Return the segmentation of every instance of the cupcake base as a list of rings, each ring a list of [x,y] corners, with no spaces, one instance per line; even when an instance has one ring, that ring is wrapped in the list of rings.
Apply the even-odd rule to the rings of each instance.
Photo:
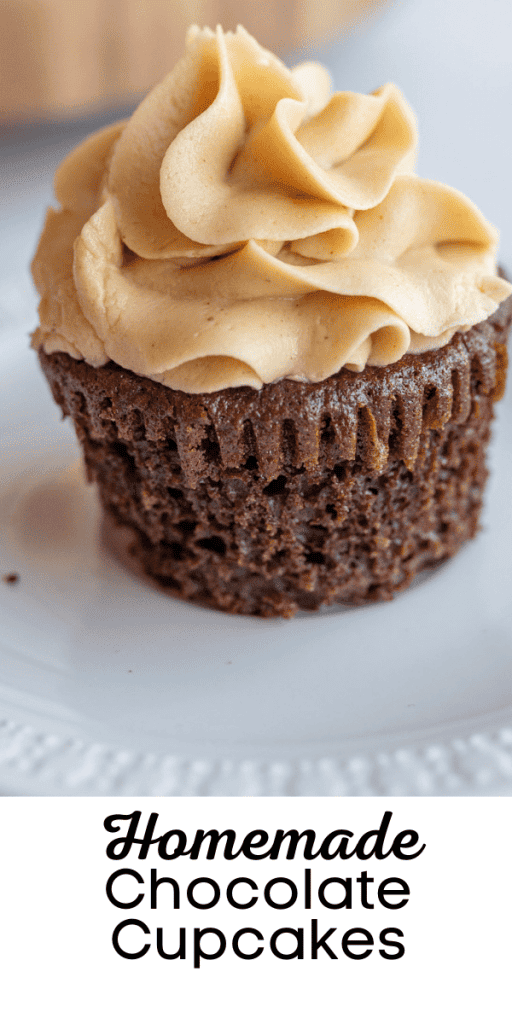
[[[41,364],[64,415],[72,415],[90,478],[96,482],[114,543],[143,575],[173,595],[230,612],[285,617],[336,602],[358,604],[388,598],[408,586],[417,573],[450,557],[476,532],[487,472],[485,462],[494,402],[504,391],[507,334],[512,315],[512,300],[507,300],[487,322],[454,337],[445,348],[357,374],[344,370],[318,385],[281,381],[257,391],[244,387],[197,397],[173,391],[112,364],[95,369],[62,353],[39,353]]]

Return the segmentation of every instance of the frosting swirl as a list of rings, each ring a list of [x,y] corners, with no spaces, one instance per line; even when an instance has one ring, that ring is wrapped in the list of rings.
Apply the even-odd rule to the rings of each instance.
[[[235,33],[190,29],[185,56],[167,78],[150,93],[127,122],[114,125],[90,137],[61,163],[54,184],[61,210],[50,210],[32,269],[42,297],[40,340],[46,351],[64,350],[97,366],[110,360],[166,385],[194,393],[241,385],[259,386],[286,377],[301,381],[320,381],[344,366],[354,370],[395,361],[406,354],[444,346],[454,333],[487,318],[512,289],[494,272],[498,235],[472,203],[453,188],[418,178],[413,172],[417,138],[414,115],[396,86],[387,85],[368,96],[347,92],[331,94],[328,73],[318,64],[304,64],[290,71],[239,27]]]

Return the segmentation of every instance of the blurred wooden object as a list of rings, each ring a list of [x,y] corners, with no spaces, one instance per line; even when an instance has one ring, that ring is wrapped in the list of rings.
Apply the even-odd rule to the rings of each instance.
[[[0,118],[4,121],[52,117],[81,117],[92,109],[112,108],[135,101],[167,73],[183,51],[185,31],[190,23],[231,28],[241,22],[264,46],[281,53],[314,44],[356,21],[365,19],[373,8],[384,5],[385,0],[274,0],[255,3],[248,0],[0,0]]]

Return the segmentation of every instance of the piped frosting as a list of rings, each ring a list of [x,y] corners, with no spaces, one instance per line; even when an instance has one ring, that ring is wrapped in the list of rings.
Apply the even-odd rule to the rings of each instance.
[[[41,342],[46,352],[61,350],[99,367],[110,360],[137,373],[193,394],[239,385],[261,386],[285,377],[301,381],[321,381],[345,366],[353,370],[392,363],[404,355],[442,347],[455,333],[487,318],[512,290],[496,273],[497,233],[472,203],[454,188],[418,178],[413,172],[417,140],[414,114],[396,86],[387,85],[368,96],[347,92],[332,93],[327,72],[318,64],[304,64],[290,71],[239,27],[235,33],[190,29],[185,55],[171,74],[146,97],[129,120],[95,133],[67,157],[56,173],[55,190],[61,209],[49,211],[32,270],[40,295]]]

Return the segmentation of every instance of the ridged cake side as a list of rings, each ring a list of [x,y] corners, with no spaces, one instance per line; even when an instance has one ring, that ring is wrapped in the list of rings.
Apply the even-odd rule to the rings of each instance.
[[[235,612],[291,616],[300,608],[313,609],[337,601],[357,603],[390,597],[409,583],[417,572],[451,555],[476,532],[486,476],[485,459],[494,402],[503,393],[506,368],[506,335],[512,316],[512,300],[507,300],[488,321],[454,337],[446,348],[357,374],[344,370],[317,385],[284,380],[257,391],[244,387],[197,397],[172,390],[111,364],[97,370],[62,353],[40,354],[41,363],[64,415],[72,415],[91,479],[97,481],[102,503],[123,547],[139,570],[175,595]]]

